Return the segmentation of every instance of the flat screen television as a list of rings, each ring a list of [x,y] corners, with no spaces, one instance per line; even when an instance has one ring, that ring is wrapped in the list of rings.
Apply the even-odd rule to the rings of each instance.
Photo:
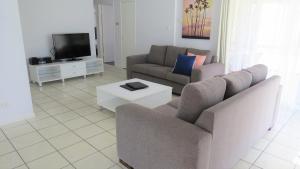
[[[68,59],[66,60],[74,59],[80,57],[92,56],[91,55],[91,51],[89,33],[77,33],[75,34],[54,34],[52,35],[54,48],[55,56],[55,60],[61,60]]]

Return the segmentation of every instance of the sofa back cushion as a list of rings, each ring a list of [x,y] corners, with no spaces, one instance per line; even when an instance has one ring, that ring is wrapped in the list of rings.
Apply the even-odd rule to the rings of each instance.
[[[267,66],[260,64],[259,64],[244,70],[245,71],[249,72],[250,74],[251,72],[252,77],[252,81],[251,86],[253,86],[265,80],[267,76],[268,72],[268,70]]]
[[[208,50],[202,50],[190,48],[188,48],[187,51],[187,53],[192,53],[196,55],[199,55],[206,56],[206,58],[204,64],[204,65],[209,64],[213,62],[213,57],[210,51]]]
[[[152,45],[150,51],[149,55],[147,57],[147,63],[162,65],[163,65],[165,60],[165,56],[167,48],[166,46],[160,46]]]
[[[170,67],[174,67],[177,59],[179,55],[183,55],[186,54],[187,49],[185,48],[178,47],[172,46],[168,46],[167,48],[165,61],[164,64],[166,66]]]
[[[202,111],[222,101],[223,101],[226,88],[226,84],[225,80],[219,77],[215,77],[217,78],[212,78],[208,80],[202,81],[203,82],[192,83],[184,87],[180,101],[178,110],[177,117],[187,122],[191,123],[195,123],[199,116],[201,115]]]
[[[249,88],[252,82],[252,75],[248,72],[244,71],[240,71],[238,72],[234,72],[227,75],[223,77],[225,80],[227,84],[226,87],[225,99],[229,98],[244,90]]]

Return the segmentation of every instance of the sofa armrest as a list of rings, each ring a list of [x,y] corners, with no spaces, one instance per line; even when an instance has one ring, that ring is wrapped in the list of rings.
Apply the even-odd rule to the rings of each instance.
[[[170,168],[174,169],[191,168],[196,168],[207,169],[209,164],[211,142],[212,138],[211,134],[194,125],[181,120],[175,117],[165,115],[153,110],[134,104],[128,104],[117,108],[116,118],[117,128],[117,141],[119,158],[135,168]]]
[[[128,56],[127,59],[127,78],[129,79],[133,78],[131,77],[132,67],[133,65],[138,64],[146,63],[146,60],[147,54],[142,54],[140,55]]]
[[[225,74],[225,65],[220,63],[214,63],[210,64],[204,65],[199,69],[193,69],[191,77],[191,82],[195,82],[204,80],[208,79],[212,77],[223,75]]]

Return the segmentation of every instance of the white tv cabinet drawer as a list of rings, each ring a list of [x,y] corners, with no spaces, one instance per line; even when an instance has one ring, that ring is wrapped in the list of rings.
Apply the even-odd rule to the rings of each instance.
[[[62,78],[68,78],[82,76],[86,76],[87,72],[86,74],[86,63],[84,62],[79,62],[77,63],[69,63],[60,65],[61,72],[62,76]]]
[[[87,75],[102,73],[104,72],[104,68],[103,59],[99,58],[94,58],[96,59],[91,59],[79,61],[68,62],[54,63],[39,65],[31,65],[27,66],[29,67],[30,78],[33,83],[38,83],[41,87],[44,82],[48,82],[60,80],[64,83],[64,80],[70,78],[83,76],[85,79]]]

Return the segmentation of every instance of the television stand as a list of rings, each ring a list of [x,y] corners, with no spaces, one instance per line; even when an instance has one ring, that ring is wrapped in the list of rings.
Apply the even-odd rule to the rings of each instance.
[[[41,87],[44,82],[48,82],[60,80],[63,82],[66,79],[83,76],[84,78],[88,75],[97,74],[103,73],[104,71],[103,59],[99,58],[95,58],[93,59],[84,60],[82,59],[80,60],[76,59],[76,61],[55,61],[52,63],[40,65],[29,65],[29,69],[31,82],[36,83],[38,83]]]

